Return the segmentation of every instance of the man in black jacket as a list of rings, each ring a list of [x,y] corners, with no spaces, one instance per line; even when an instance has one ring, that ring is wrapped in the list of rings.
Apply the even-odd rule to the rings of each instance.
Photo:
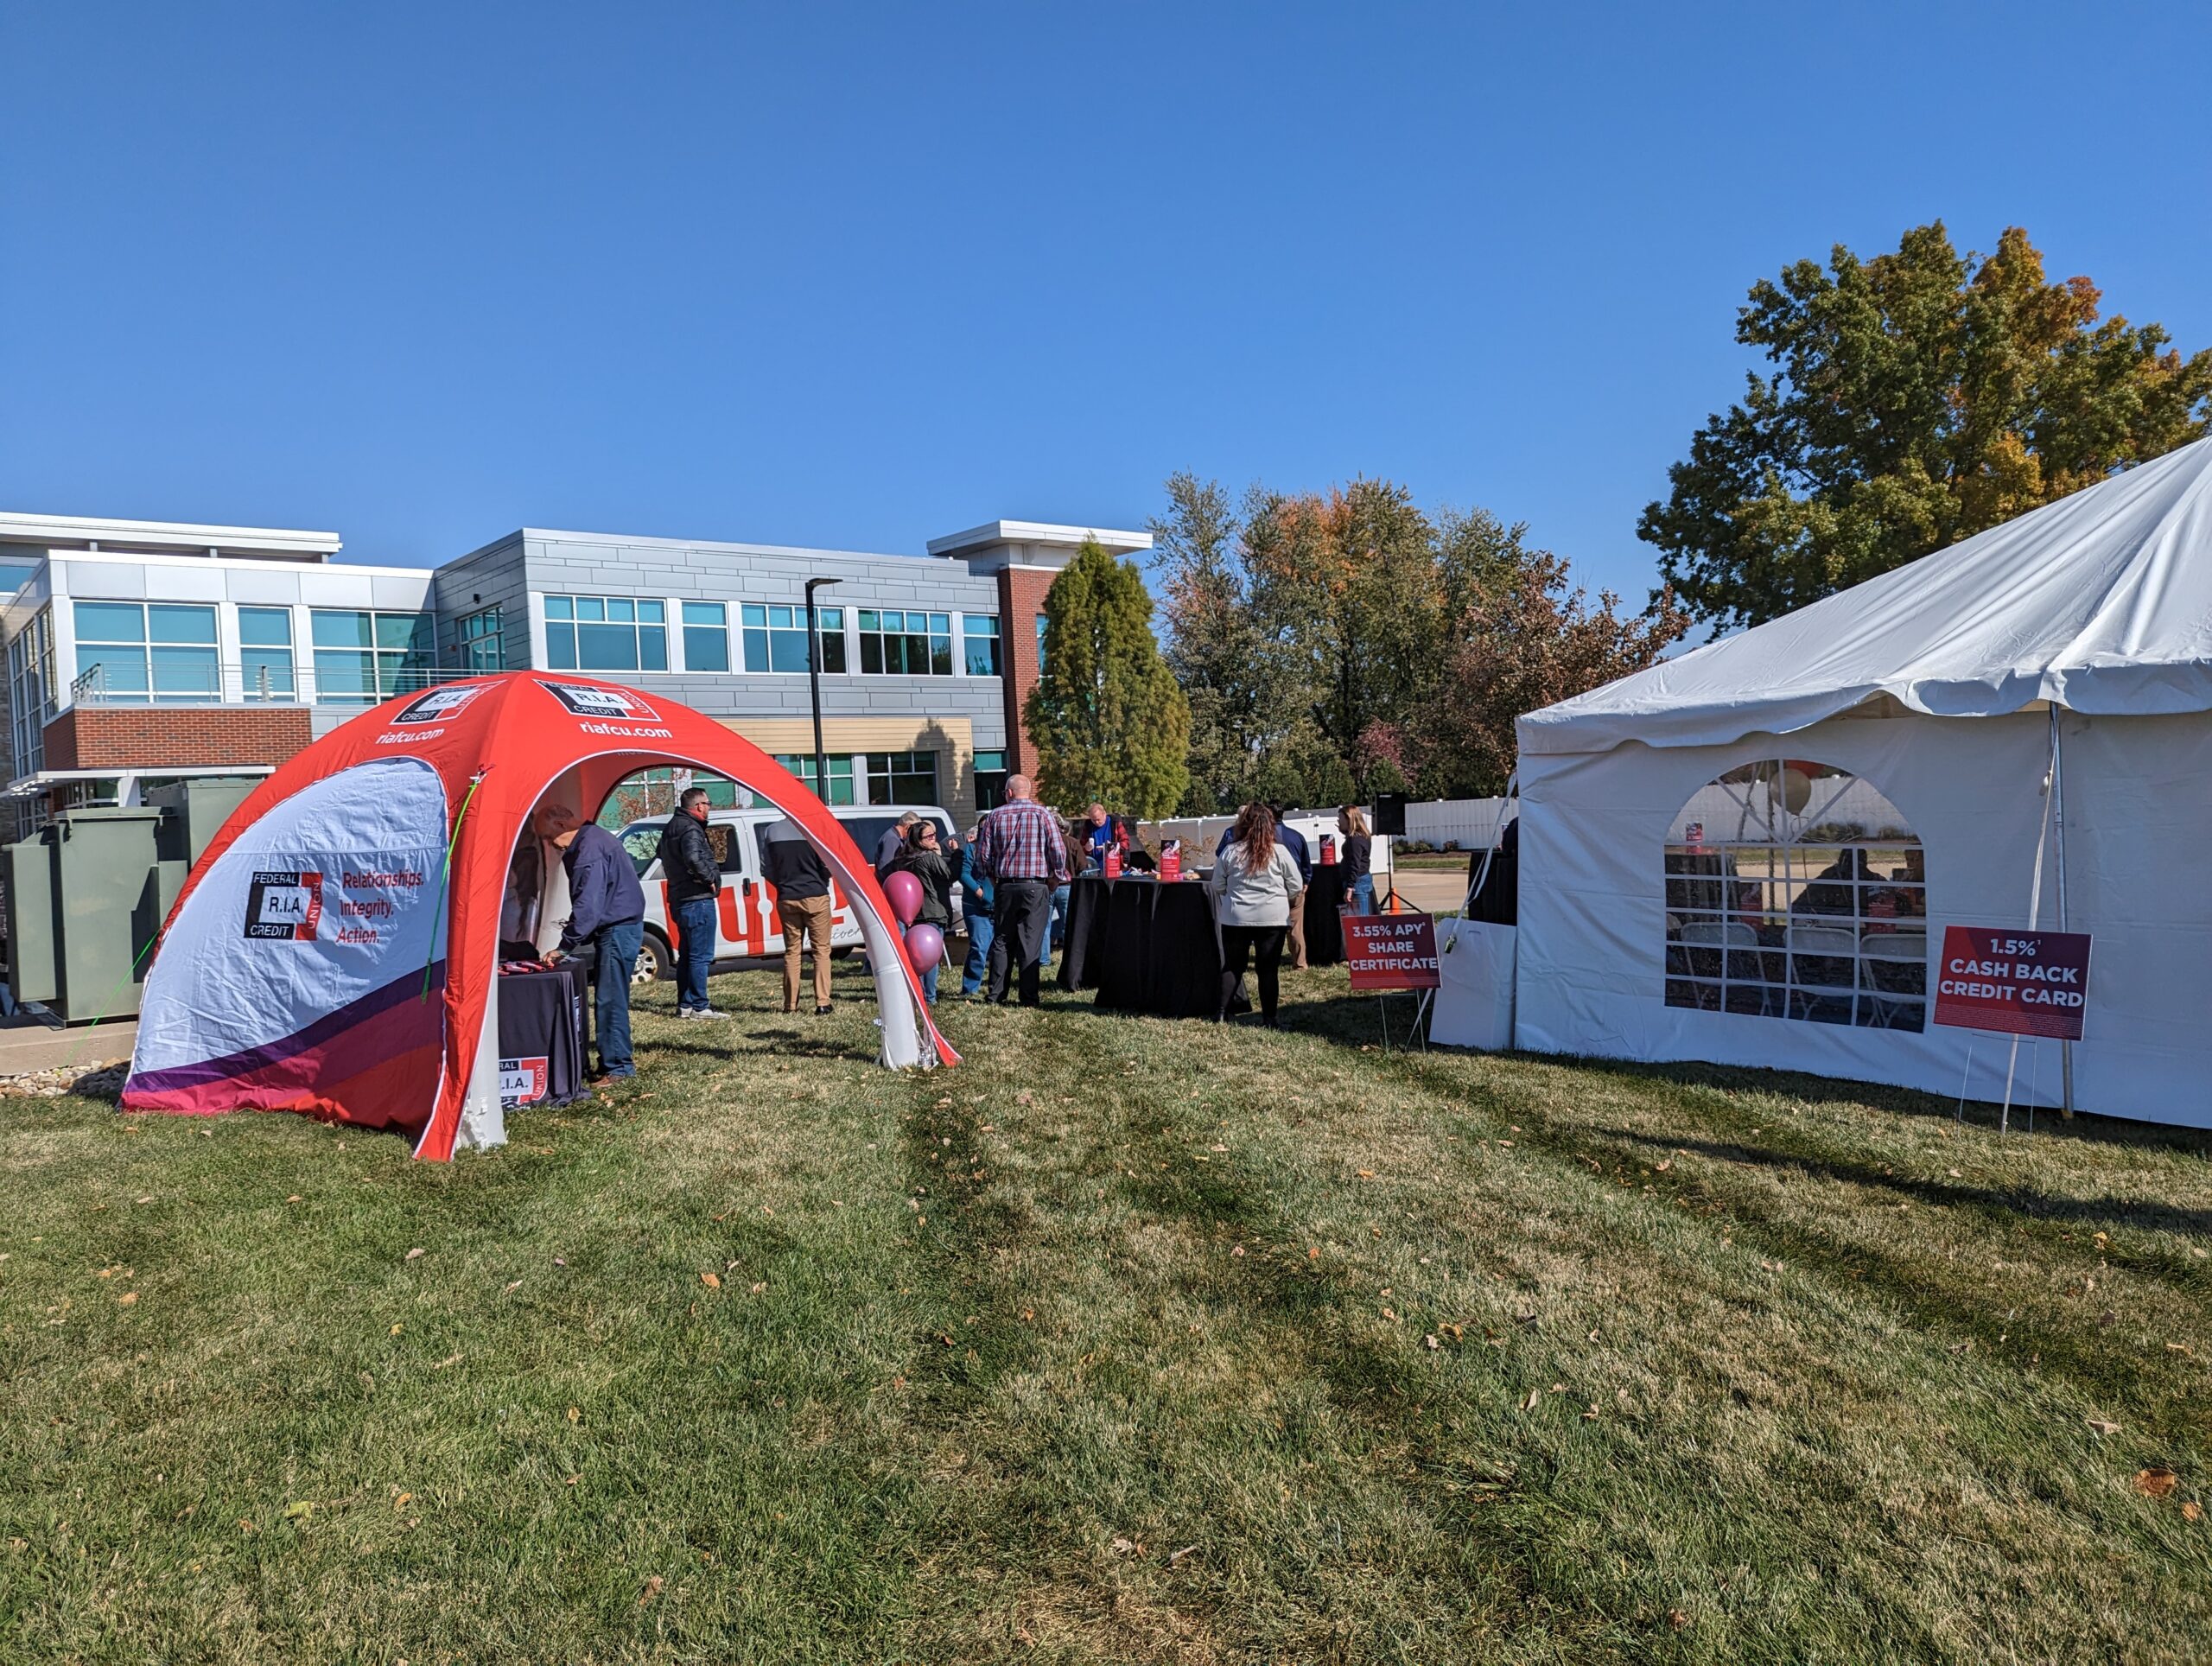
[[[707,982],[713,961],[721,869],[707,830],[709,811],[706,790],[693,786],[681,795],[677,810],[664,826],[657,853],[667,889],[671,924],[677,934],[677,1015],[684,1019],[719,1019],[729,1015],[710,1007]]]
[[[798,1011],[802,948],[808,937],[812,939],[815,1010],[817,1015],[831,1012],[830,959],[834,912],[829,869],[803,830],[789,817],[759,830],[764,879],[774,889],[776,906],[784,940],[784,1013]]]

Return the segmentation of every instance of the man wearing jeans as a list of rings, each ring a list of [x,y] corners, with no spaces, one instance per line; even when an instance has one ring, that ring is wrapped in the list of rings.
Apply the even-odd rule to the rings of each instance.
[[[583,823],[575,811],[558,805],[543,813],[539,830],[561,852],[569,886],[571,912],[550,962],[573,956],[589,957],[597,984],[594,1013],[601,1071],[594,1086],[634,1077],[628,998],[630,983],[642,945],[644,898],[631,858],[613,835],[595,823]]]
[[[1065,835],[1058,818],[1035,801],[1031,779],[1016,773],[1005,783],[1008,801],[982,817],[976,847],[984,871],[993,882],[996,932],[990,952],[988,1001],[1004,1005],[1012,972],[1018,963],[1020,1004],[1035,1008],[1040,1002],[1040,963],[1045,953],[1052,887],[1071,879]]]
[[[709,811],[707,790],[694,786],[682,793],[677,812],[664,826],[656,855],[666,885],[670,911],[677,933],[677,1016],[683,1019],[718,1019],[728,1016],[710,1006],[707,987],[715,944],[716,912],[721,874],[707,829]]]

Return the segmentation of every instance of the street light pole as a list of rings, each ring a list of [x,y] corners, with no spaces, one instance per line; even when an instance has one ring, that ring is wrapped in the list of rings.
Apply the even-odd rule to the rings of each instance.
[[[817,588],[841,582],[838,578],[817,576],[807,580],[804,586],[810,697],[812,711],[817,786],[818,796],[825,805],[830,802],[819,685],[821,652],[815,594]]]

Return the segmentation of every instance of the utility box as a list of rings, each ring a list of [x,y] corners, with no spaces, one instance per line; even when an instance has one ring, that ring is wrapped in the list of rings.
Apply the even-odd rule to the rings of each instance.
[[[156,833],[165,812],[155,808],[73,810],[26,840],[8,848],[11,978],[17,1002],[40,1001],[69,1023],[137,1014],[146,954],[165,916]]]
[[[69,1024],[136,1015],[153,944],[195,862],[257,782],[250,777],[197,778],[153,792],[143,808],[74,808],[32,836],[0,851],[5,868],[10,983],[16,1002],[37,1002]]]

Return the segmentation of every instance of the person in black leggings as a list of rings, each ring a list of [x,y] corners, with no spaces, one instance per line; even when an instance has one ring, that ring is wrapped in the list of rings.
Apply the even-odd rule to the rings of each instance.
[[[1303,891],[1303,877],[1294,856],[1276,838],[1274,819],[1265,804],[1247,804],[1221,849],[1206,883],[1222,937],[1224,967],[1219,1017],[1224,1017],[1247,967],[1255,957],[1262,1021],[1270,1027],[1278,1027],[1279,968],[1291,914]]]

